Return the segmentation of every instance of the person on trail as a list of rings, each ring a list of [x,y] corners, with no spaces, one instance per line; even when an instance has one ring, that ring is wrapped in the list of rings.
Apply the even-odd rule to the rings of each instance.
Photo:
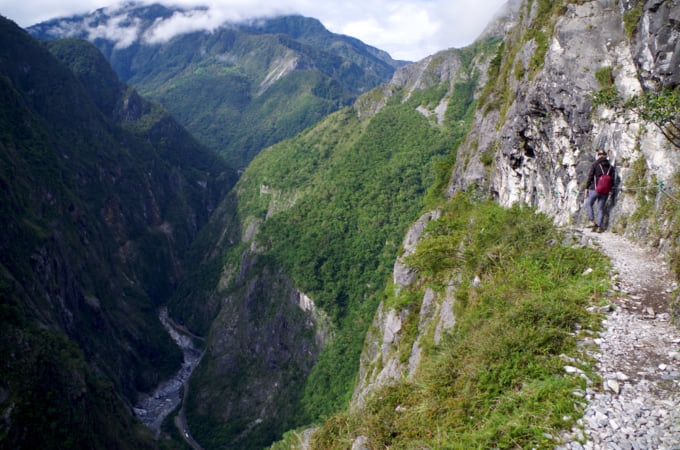
[[[589,221],[588,226],[595,232],[602,233],[603,219],[605,215],[605,209],[607,198],[614,191],[616,177],[615,170],[608,159],[606,150],[599,150],[597,153],[597,159],[592,165],[585,183],[586,211]],[[598,211],[595,215],[594,205]]]

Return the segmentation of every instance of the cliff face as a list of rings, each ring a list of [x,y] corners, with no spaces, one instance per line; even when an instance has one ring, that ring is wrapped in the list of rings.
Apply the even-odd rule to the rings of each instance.
[[[674,18],[677,13],[668,2],[647,1],[642,8],[637,31],[627,37],[626,24],[635,13],[628,2],[594,1],[570,6],[556,19],[540,68],[534,71],[530,68],[539,44],[525,31],[531,26],[539,27],[529,2],[523,6],[522,24],[507,37],[506,49],[517,49],[505,53],[503,64],[509,76],[503,78],[508,84],[491,96],[504,97],[501,108],[492,109],[483,107],[479,110],[466,145],[461,148],[462,157],[454,170],[450,192],[478,184],[505,206],[520,203],[531,205],[555,218],[558,224],[581,224],[585,223],[583,184],[595,152],[600,149],[609,150],[610,159],[618,169],[621,186],[628,186],[635,162],[641,158],[645,161],[647,179],[672,184],[678,152],[653,126],[631,117],[621,121],[605,108],[593,109],[590,96],[602,88],[596,77],[598,71],[610,69],[617,91],[625,98],[649,89],[676,84],[677,23]],[[623,221],[634,213],[639,205],[634,192],[625,190],[616,196],[609,219],[609,228],[624,230]],[[480,160],[483,154],[493,155],[493,164],[484,165]]]
[[[672,234],[651,226],[653,221],[665,220],[666,229],[671,221],[662,217],[675,187],[679,151],[653,126],[629,114],[623,120],[604,107],[593,108],[592,95],[603,88],[597,78],[598,72],[610,72],[617,92],[625,98],[662,87],[675,87],[678,83],[679,9],[666,1],[628,2],[597,0],[545,10],[539,2],[523,1],[515,24],[508,29],[488,84],[478,97],[479,105],[465,142],[459,149],[448,190],[449,196],[460,189],[476,192],[483,197],[492,197],[502,205],[527,204],[553,217],[558,225],[582,225],[586,223],[583,184],[598,149],[606,149],[618,170],[620,191],[611,197],[607,228],[657,247],[673,257]],[[439,336],[455,323],[451,311],[457,282],[453,279],[447,291],[439,294],[428,290],[415,310],[419,309],[418,336],[408,344],[402,332],[403,322],[410,312],[382,304],[377,313],[362,356],[359,380],[353,399],[353,407],[360,406],[366,395],[381,385],[416,372],[420,358],[420,340]],[[411,253],[428,220],[437,217],[437,211],[424,214],[410,229],[403,243],[404,255]],[[403,255],[394,266],[394,285],[399,289],[415,281],[415,275],[402,263]],[[400,80],[403,85],[418,83],[415,78]],[[395,76],[403,75],[414,68],[403,68]]]

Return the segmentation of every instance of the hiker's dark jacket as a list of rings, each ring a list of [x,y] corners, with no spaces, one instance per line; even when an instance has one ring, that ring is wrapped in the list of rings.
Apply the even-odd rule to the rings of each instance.
[[[596,161],[592,165],[588,176],[586,182],[585,189],[594,190],[596,185],[596,179],[599,179],[602,174],[607,172],[611,166],[609,174],[612,178],[612,190],[616,185],[616,178],[615,168],[612,166],[607,158],[601,158]]]

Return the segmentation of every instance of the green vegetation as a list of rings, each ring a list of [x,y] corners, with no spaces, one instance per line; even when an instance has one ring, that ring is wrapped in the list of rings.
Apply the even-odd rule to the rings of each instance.
[[[599,84],[602,89],[606,89],[610,88],[614,85],[614,81],[613,70],[611,66],[605,66],[595,71],[595,77]]]
[[[657,92],[648,91],[641,94],[632,96],[626,99],[619,95],[614,85],[602,85],[602,89],[592,94],[593,107],[605,106],[615,110],[615,117],[624,117],[634,113],[640,119],[655,126],[668,140],[673,145],[680,148],[680,90],[667,88]]]
[[[406,105],[393,104],[386,107],[367,124],[360,123],[352,109],[342,110],[296,138],[266,150],[255,159],[235,188],[239,194],[238,215],[245,224],[269,214],[269,218],[263,222],[257,235],[258,246],[266,250],[266,264],[283,270],[300,290],[311,297],[332,320],[335,338],[324,350],[308,378],[296,380],[303,394],[297,405],[281,406],[296,419],[289,427],[298,426],[345,407],[349,401],[365,334],[385,283],[389,278],[397,251],[407,227],[420,213],[427,188],[434,182],[433,165],[451,152],[455,144],[448,130],[433,127],[415,108],[420,99],[415,98]],[[220,425],[205,429],[206,417],[190,415],[192,429],[202,441],[225,445],[243,428],[234,422],[231,432]],[[247,379],[252,364],[242,360],[238,372],[230,377],[232,384]],[[229,264],[239,264],[243,248],[237,245],[221,260]],[[212,383],[198,372],[194,377],[198,386]],[[239,292],[243,280],[230,286],[228,292]],[[219,436],[215,435],[216,428],[223,430]]]
[[[630,4],[633,4],[632,8],[626,11],[623,16],[624,24],[624,29],[628,38],[632,37],[636,29],[643,12],[643,3],[638,1],[634,1]]]
[[[3,420],[0,425],[0,445],[4,448],[108,448],[115,442],[120,449],[153,449],[151,432],[129,415],[128,408],[121,399],[113,384],[87,367],[83,353],[65,335],[28,326],[16,315],[9,319],[7,307],[12,300],[9,292],[2,288],[0,299],[3,309],[0,317],[3,331],[0,337],[0,352],[3,356],[3,363],[0,369],[0,377],[3,396],[0,400],[0,408],[10,414],[11,421]]]
[[[218,28],[209,33],[200,32],[184,34],[160,45],[134,45],[124,48],[115,47],[112,41],[100,38],[94,42],[124,82],[134,87],[145,97],[162,103],[180,123],[203,144],[224,157],[232,167],[242,171],[260,150],[295,135],[332,112],[352,103],[357,96],[388,80],[400,63],[354,39],[329,32],[315,19],[299,16],[271,18],[254,24]],[[130,16],[149,26],[155,18],[172,14],[172,9],[156,5],[151,7],[131,8]],[[46,28],[36,27],[28,30],[47,40],[53,39]],[[110,100],[116,97],[110,85],[99,83],[100,87]],[[91,67],[80,65],[74,69],[86,73]],[[96,82],[96,73],[86,75]]]
[[[353,387],[353,375],[358,368],[358,359],[366,329],[377,304],[376,294],[389,276],[400,241],[409,223],[417,217],[426,188],[433,180],[428,169],[437,155],[444,155],[453,146],[441,132],[429,126],[421,115],[409,108],[395,106],[387,108],[374,118],[349,152],[338,159],[332,170],[334,181],[328,180],[312,195],[308,196],[291,209],[266,221],[258,238],[264,242],[276,239],[272,254],[293,278],[302,291],[308,293],[323,310],[333,318],[345,338],[329,348],[312,375],[307,390],[312,418],[345,405]],[[315,374],[333,374],[322,380]]]
[[[155,437],[129,413],[138,393],[152,388],[179,369],[183,356],[158,319],[157,307],[166,300],[182,272],[183,256],[214,204],[233,185],[234,174],[220,158],[201,146],[159,105],[152,105],[121,84],[100,53],[85,41],[67,40],[44,44],[36,41],[10,21],[0,17],[0,182],[2,233],[0,241],[0,355],[4,363],[0,371],[0,445],[4,448],[150,448]]]
[[[551,38],[556,20],[563,11],[566,3],[564,0],[557,1],[549,0],[534,0],[526,3],[526,9],[525,14],[535,8],[535,16],[530,27],[526,28],[522,41],[527,42],[533,40],[535,43],[535,49],[529,67],[529,77],[532,78],[542,67],[549,45],[550,38]]]
[[[607,261],[595,251],[567,245],[569,238],[554,228],[549,218],[526,208],[504,209],[491,202],[474,203],[464,194],[458,194],[445,207],[443,217],[429,224],[426,237],[406,262],[418,271],[420,281],[402,294],[409,298],[421,298],[426,286],[442,293],[451,280],[456,280],[455,325],[449,335],[438,344],[424,350],[427,354],[415,379],[400,381],[377,392],[361,410],[341,413],[330,418],[314,436],[313,449],[348,448],[357,436],[367,436],[372,447],[403,449],[412,448],[553,448],[557,443],[544,437],[571,426],[581,413],[574,400],[573,391],[585,389],[583,378],[565,374],[563,354],[579,359],[579,367],[593,377],[588,359],[576,345],[575,332],[582,328],[596,330],[599,319],[586,308],[598,301],[608,287]],[[404,305],[417,315],[417,305]],[[594,269],[589,275],[583,275],[586,268]]]
[[[650,187],[650,180],[648,180],[648,176],[647,163],[645,157],[640,157],[633,162],[631,175],[627,181],[627,189],[633,192],[638,203],[636,211],[631,215],[630,220],[635,223],[648,218],[654,211],[654,200],[659,192],[655,186]]]
[[[238,225],[207,225],[206,234],[228,233],[231,243],[219,257],[224,270],[218,276],[222,284],[221,298],[241,295],[265,274],[284,273],[292,279],[292,285],[310,297],[330,321],[332,339],[324,348],[311,371],[286,384],[286,389],[299,389],[303,395],[294,401],[278,405],[280,422],[287,421],[288,428],[279,429],[278,437],[286,430],[314,422],[347,406],[352,392],[366,333],[376,308],[390,279],[394,261],[407,228],[430,205],[441,203],[455,157],[455,149],[465,135],[475,107],[474,94],[478,74],[474,73],[475,58],[489,58],[499,41],[493,40],[460,55],[467,69],[458,81],[411,92],[407,101],[402,90],[395,88],[386,99],[378,90],[365,94],[374,102],[387,102],[375,115],[361,119],[354,108],[342,109],[293,138],[266,149],[257,156],[242,175],[229,201],[237,208]],[[254,371],[258,363],[251,355],[242,355],[237,368],[223,374],[216,363],[207,363],[193,375],[188,414],[192,430],[200,441],[223,447],[239,435],[238,445],[255,445],[253,440],[282,426],[278,423],[248,435],[240,435],[248,425],[229,419],[230,429],[208,415],[226,408],[219,397],[209,398],[206,393],[241,385]],[[226,275],[242,273],[244,257],[250,244],[239,242],[255,226],[256,266],[240,277]],[[448,108],[441,125],[417,110],[424,107],[431,111],[446,100]],[[259,315],[273,316],[263,304],[281,301],[270,294],[258,294]],[[189,292],[182,304],[197,304]],[[220,325],[215,325],[211,333],[222,336]]]

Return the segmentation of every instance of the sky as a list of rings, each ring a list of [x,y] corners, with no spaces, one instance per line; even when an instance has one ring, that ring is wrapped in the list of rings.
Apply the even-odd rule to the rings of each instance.
[[[162,31],[165,36],[181,31],[194,31],[199,28],[213,29],[225,21],[236,21],[282,14],[299,14],[318,19],[332,32],[355,37],[367,44],[388,52],[394,59],[416,61],[442,50],[450,48],[460,48],[472,43],[503,5],[506,0],[157,0],[153,1],[145,0],[137,3],[160,3],[179,6],[209,6],[209,12],[175,21]],[[23,28],[49,19],[87,13],[100,8],[119,5],[118,0],[0,0],[0,15],[12,20]]]

